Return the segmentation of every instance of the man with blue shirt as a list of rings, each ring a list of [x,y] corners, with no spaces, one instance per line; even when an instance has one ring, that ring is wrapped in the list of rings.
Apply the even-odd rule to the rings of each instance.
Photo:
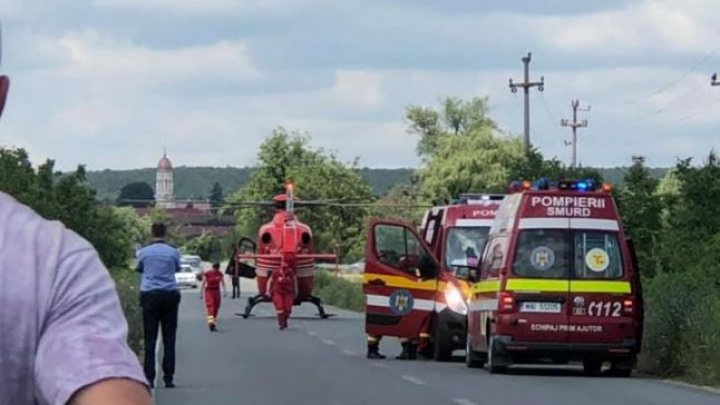
[[[175,278],[175,273],[180,271],[180,255],[177,249],[164,241],[166,230],[165,224],[155,222],[152,226],[153,242],[139,250],[137,260],[137,271],[142,274],[140,289],[140,303],[143,309],[143,315],[145,346],[144,371],[147,379],[154,388],[155,374],[155,353],[159,327],[163,328],[162,333],[164,351],[162,365],[165,388],[174,388],[175,356],[175,345],[180,294]]]

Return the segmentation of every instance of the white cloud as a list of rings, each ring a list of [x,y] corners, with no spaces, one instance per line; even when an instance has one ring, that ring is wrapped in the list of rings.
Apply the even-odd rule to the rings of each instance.
[[[335,75],[335,82],[333,90],[337,98],[342,102],[355,106],[365,108],[370,108],[379,107],[383,102],[383,97],[381,89],[381,77],[375,73],[364,71],[338,71]]]
[[[56,40],[45,40],[38,47],[46,53],[58,57],[63,65],[56,73],[59,78],[100,81],[122,87],[170,84],[190,80],[220,79],[234,82],[243,81],[259,77],[260,73],[253,65],[248,54],[248,48],[245,43],[238,41],[221,41],[211,45],[169,49],[153,49],[128,42],[111,39],[95,31],[90,30],[79,34],[67,34]]]
[[[555,16],[535,18],[528,17],[526,22],[543,38],[545,42],[562,51],[575,52],[591,52],[597,54],[618,54],[632,52],[642,52],[647,53],[658,50],[691,53],[706,53],[709,47],[720,40],[715,18],[706,17],[720,12],[720,7],[717,2],[712,3],[704,1],[686,2],[646,0],[641,2],[629,3],[625,8],[573,16]]]
[[[134,9],[148,11],[159,11],[170,14],[181,13],[188,14],[203,13],[207,14],[232,13],[254,14],[259,13],[286,14],[297,8],[306,4],[312,0],[294,0],[290,1],[282,0],[94,0],[94,4],[99,7]]]

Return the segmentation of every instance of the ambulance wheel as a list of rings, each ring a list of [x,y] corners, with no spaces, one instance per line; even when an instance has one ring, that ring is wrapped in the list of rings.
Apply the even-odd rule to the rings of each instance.
[[[468,336],[466,343],[466,366],[469,368],[482,368],[485,362],[483,358],[477,352],[473,351],[470,345],[470,340]]]
[[[602,360],[592,359],[583,360],[583,370],[585,374],[591,375],[595,375],[599,374],[602,368],[603,362]]]
[[[498,353],[496,349],[496,341],[494,336],[490,336],[488,344],[488,362],[487,360],[488,371],[492,374],[504,374],[507,370],[507,366],[498,364]]]
[[[613,377],[627,378],[631,376],[633,369],[634,361],[612,361],[611,366],[609,371],[609,375]]]

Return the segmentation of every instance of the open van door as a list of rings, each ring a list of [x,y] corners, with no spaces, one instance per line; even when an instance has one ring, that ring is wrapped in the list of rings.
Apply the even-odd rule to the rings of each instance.
[[[422,330],[426,329],[435,307],[435,294],[437,286],[438,263],[426,245],[410,225],[397,221],[373,220],[369,227],[366,247],[363,291],[366,299],[366,331],[369,335],[417,338]]]

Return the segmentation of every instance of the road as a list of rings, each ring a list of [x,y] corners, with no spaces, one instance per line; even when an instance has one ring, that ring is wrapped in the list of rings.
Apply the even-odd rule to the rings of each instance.
[[[409,362],[394,360],[400,345],[393,339],[384,340],[381,351],[389,356],[387,360],[366,361],[362,317],[355,313],[328,308],[338,316],[327,320],[315,319],[313,306],[296,308],[288,330],[278,331],[270,304],[262,304],[255,308],[256,316],[246,320],[236,315],[244,306],[246,299],[238,300],[224,299],[220,312],[219,331],[213,334],[206,328],[204,310],[197,290],[183,291],[178,333],[176,389],[164,389],[161,384],[155,392],[157,405],[274,405],[286,403],[297,405],[424,404],[478,405],[483,404],[631,404],[635,405],[654,404],[720,404],[720,394],[649,379],[635,377],[628,379],[583,376],[580,369],[575,367],[529,368],[511,369],[509,375],[490,375],[484,370],[468,370],[460,358],[454,363],[437,363],[424,360]]]

